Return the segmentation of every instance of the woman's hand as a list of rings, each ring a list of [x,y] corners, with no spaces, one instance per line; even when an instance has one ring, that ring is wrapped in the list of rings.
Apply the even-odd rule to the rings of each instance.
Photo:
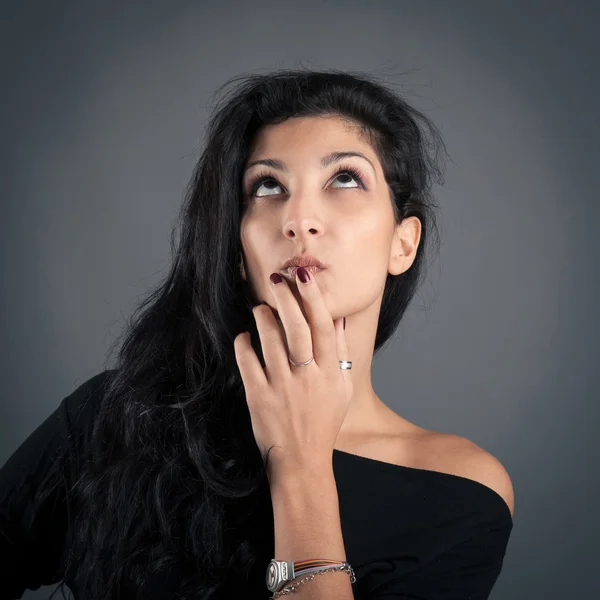
[[[264,370],[250,342],[250,334],[245,332],[235,337],[234,344],[236,359],[244,385],[254,435],[263,458],[271,446],[276,445],[269,453],[269,479],[271,486],[279,471],[289,469],[293,470],[331,465],[333,450],[337,436],[347,413],[353,389],[350,370],[341,370],[338,360],[349,360],[342,317],[334,322],[327,308],[315,277],[307,272],[310,281],[302,283],[297,275],[296,281],[307,320],[285,278],[275,284],[269,283],[283,328],[279,326],[272,309],[267,305],[257,305],[253,310],[265,362]],[[288,360],[288,348],[290,357],[297,363],[305,362],[314,356],[314,360],[306,366],[294,367]]]

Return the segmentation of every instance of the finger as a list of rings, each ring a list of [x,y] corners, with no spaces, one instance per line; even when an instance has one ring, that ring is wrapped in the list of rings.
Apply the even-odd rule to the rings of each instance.
[[[288,370],[294,368],[289,361],[288,356],[298,363],[307,362],[313,355],[312,342],[310,328],[298,302],[287,282],[282,277],[280,282],[276,283],[270,282],[270,288],[277,307],[277,311],[283,327],[287,346],[285,361]]]
[[[296,281],[310,329],[313,354],[317,364],[322,367],[335,368],[339,366],[337,352],[335,328],[332,317],[328,309],[314,274],[308,272],[308,281],[303,283],[296,272]]]
[[[334,320],[334,325],[336,341],[337,354],[338,360],[350,360],[347,342],[344,327],[344,317]],[[344,370],[344,374],[348,371]]]
[[[272,310],[267,304],[262,304],[254,307],[252,311],[255,319],[258,332],[265,365],[265,376],[268,382],[274,382],[289,374],[289,366],[285,344],[284,336],[276,320]]]
[[[244,332],[234,337],[234,351],[236,360],[245,389],[247,397],[260,397],[259,391],[268,383],[263,369],[259,359],[254,350],[251,343],[251,337],[248,332]]]
[[[348,346],[346,336],[346,332],[344,328],[344,318],[335,319],[334,326],[335,324],[336,343],[338,359],[343,360],[350,361]],[[346,389],[347,397],[350,398],[353,392],[353,383],[351,377],[351,369],[341,369],[344,380],[346,383]]]

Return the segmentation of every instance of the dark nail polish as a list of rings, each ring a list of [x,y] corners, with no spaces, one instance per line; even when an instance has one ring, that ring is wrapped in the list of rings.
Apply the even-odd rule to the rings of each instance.
[[[270,275],[270,279],[273,284],[277,284],[281,282],[282,281],[282,277],[277,273],[273,273]]]
[[[305,267],[299,267],[297,270],[298,276],[300,280],[302,283],[306,283],[309,281],[310,277],[308,272]]]

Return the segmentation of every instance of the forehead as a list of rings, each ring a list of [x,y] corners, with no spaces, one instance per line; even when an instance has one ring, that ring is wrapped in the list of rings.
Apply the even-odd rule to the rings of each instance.
[[[247,162],[257,158],[276,156],[285,160],[284,156],[301,153],[311,154],[315,160],[328,150],[339,151],[349,149],[356,149],[375,159],[376,155],[357,125],[337,116],[295,117],[278,124],[265,126],[258,131],[252,143]]]

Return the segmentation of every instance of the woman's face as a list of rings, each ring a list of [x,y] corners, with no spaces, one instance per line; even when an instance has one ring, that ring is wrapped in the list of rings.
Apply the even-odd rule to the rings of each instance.
[[[290,119],[280,124],[267,126],[259,131],[250,150],[242,185],[246,205],[241,224],[241,240],[244,257],[242,276],[247,279],[257,302],[265,301],[275,310],[276,305],[270,289],[269,274],[282,271],[284,262],[295,255],[309,253],[328,267],[314,274],[333,319],[350,315],[372,305],[382,295],[393,249],[392,243],[396,229],[390,195],[381,166],[373,149],[348,123],[337,117],[304,117]],[[363,154],[364,158],[355,155],[321,164],[329,153],[354,152]],[[278,160],[285,169],[260,164],[248,167],[253,162],[266,159]],[[290,286],[301,307],[302,303],[296,284],[292,282]],[[340,167],[343,172],[350,168],[360,174],[336,173]]]

